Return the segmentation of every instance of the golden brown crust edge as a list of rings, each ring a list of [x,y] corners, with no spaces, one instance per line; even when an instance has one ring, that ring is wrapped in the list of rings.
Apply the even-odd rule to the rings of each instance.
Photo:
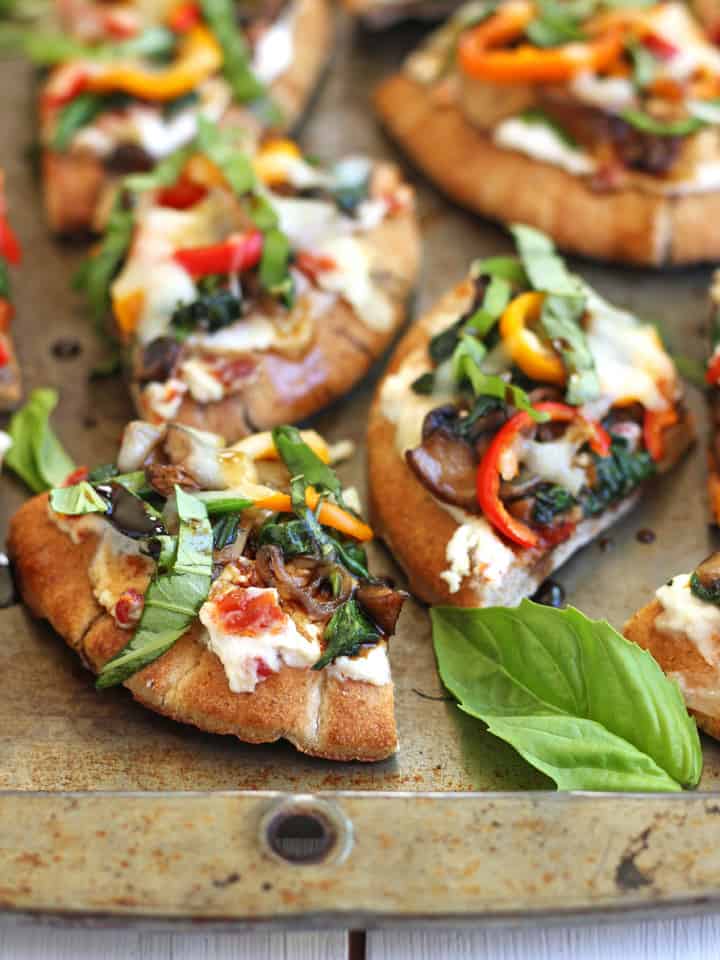
[[[215,403],[201,404],[186,396],[174,420],[221,434],[230,442],[257,430],[268,429],[280,424],[301,421],[315,414],[349,392],[365,375],[389,345],[405,320],[407,299],[414,285],[420,260],[420,240],[415,213],[410,211],[389,218],[366,236],[378,271],[383,270],[385,289],[393,304],[394,322],[387,330],[379,331],[364,323],[347,302],[340,299],[317,323],[315,339],[306,353],[298,358],[288,358],[270,351],[256,354],[257,368],[246,388]],[[133,398],[140,417],[152,420],[152,411],[144,405],[142,394],[134,387]]]
[[[636,612],[624,626],[623,631],[624,636],[650,652],[665,673],[688,674],[695,676],[706,676],[717,684],[717,671],[702,658],[697,649],[685,635],[680,633],[669,633],[656,629],[655,622],[662,609],[661,605],[656,598]],[[716,739],[720,739],[720,718],[710,716],[688,707],[690,713],[694,715],[700,728]]]
[[[608,193],[593,193],[582,180],[559,168],[497,146],[468,122],[458,105],[438,104],[428,89],[402,72],[385,80],[375,92],[375,103],[383,125],[419,168],[453,199],[477,213],[504,222],[525,222],[550,234],[561,248],[584,256],[655,266],[720,259],[720,235],[714,225],[720,214],[720,190],[671,198],[629,189]]]
[[[407,576],[412,592],[427,603],[448,603],[460,606],[515,605],[525,596],[532,595],[546,577],[579,549],[613,524],[636,503],[639,491],[598,517],[583,521],[570,539],[532,561],[520,552],[517,562],[498,584],[490,584],[478,577],[465,577],[458,592],[452,593],[440,575],[447,567],[446,546],[459,525],[414,475],[395,448],[395,425],[384,416],[380,399],[385,379],[398,371],[409,354],[427,346],[430,328],[438,315],[446,313],[451,304],[457,303],[455,292],[451,292],[417,322],[398,344],[385,375],[378,385],[369,416],[368,439],[369,513],[376,535],[384,541]],[[686,423],[686,448],[695,437],[692,420],[688,413]],[[668,470],[686,449],[679,443],[675,461],[661,465]]]
[[[271,85],[271,91],[284,113],[284,126],[290,130],[300,123],[329,58],[334,24],[332,12],[327,0],[298,0],[293,26],[293,43],[294,55],[291,67]]]
[[[235,694],[230,691],[221,662],[190,629],[167,653],[125,683],[139,703],[158,713],[209,732],[230,734],[250,743],[271,742],[285,737],[303,752],[326,759],[374,761],[389,757],[397,748],[392,684],[379,686],[351,681],[340,682],[324,673],[286,667],[260,684],[252,694]],[[95,600],[87,571],[98,541],[91,535],[76,545],[49,519],[46,494],[27,501],[12,518],[8,542],[22,596],[32,613],[47,620],[94,673],[127,642],[128,637]]]

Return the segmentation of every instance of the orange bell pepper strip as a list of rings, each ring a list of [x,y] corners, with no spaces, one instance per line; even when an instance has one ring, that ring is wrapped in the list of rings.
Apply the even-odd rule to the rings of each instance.
[[[529,413],[521,411],[508,420],[495,435],[479,465],[476,482],[477,499],[487,521],[500,533],[513,543],[526,548],[532,548],[541,544],[540,534],[508,512],[500,497],[500,462],[504,453],[522,431],[536,425]],[[548,414],[551,421],[558,422],[584,421],[591,429],[590,447],[600,456],[606,456],[610,449],[610,437],[599,423],[585,420],[576,408],[561,403],[547,402],[535,404],[534,409]]]
[[[123,341],[128,342],[136,331],[145,302],[145,294],[143,290],[139,289],[120,296],[112,296],[113,313],[117,327]]]
[[[585,42],[574,42],[552,48],[538,48],[529,44],[521,44],[511,49],[498,49],[507,43],[520,38],[534,14],[533,7],[524,3],[511,3],[502,8],[484,22],[463,34],[458,45],[458,56],[461,69],[471,77],[500,84],[559,83],[566,81],[582,70],[605,70],[618,59],[623,49],[623,32],[619,29]]]
[[[123,92],[149,101],[166,101],[174,99],[194,90],[200,83],[219,70],[223,63],[222,50],[211,32],[204,25],[198,24],[181,37],[179,43],[179,54],[177,60],[166,68],[153,70],[140,65],[129,63],[109,63],[90,70],[85,80],[84,89],[96,93]]]
[[[325,500],[321,504],[318,517],[321,524],[337,530],[361,542],[370,541],[374,535],[370,527],[347,511],[335,504]],[[290,495],[278,492],[255,501],[254,506],[259,509],[265,509],[282,513],[291,513],[293,509]],[[313,487],[308,487],[306,491],[306,505],[313,510],[317,507],[320,497]]]
[[[510,302],[502,315],[499,328],[501,337],[514,363],[528,376],[541,382],[562,385],[566,383],[567,375],[563,362],[550,344],[546,344],[530,327],[530,323],[539,318],[545,295],[539,292],[527,292],[516,297]]]
[[[654,462],[662,461],[664,454],[664,440],[663,435],[665,430],[678,422],[678,414],[674,407],[659,411],[645,410],[643,425],[643,438],[646,449]]]

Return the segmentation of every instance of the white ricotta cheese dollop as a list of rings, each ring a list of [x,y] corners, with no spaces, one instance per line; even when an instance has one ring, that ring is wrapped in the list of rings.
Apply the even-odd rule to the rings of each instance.
[[[690,588],[690,574],[679,574],[656,591],[656,596],[663,609],[655,621],[655,627],[661,631],[682,633],[692,642],[705,661],[714,666],[720,666],[720,608],[713,604],[701,600],[694,595]]]
[[[459,591],[465,578],[471,575],[480,575],[488,582],[499,582],[515,560],[515,554],[494,533],[484,517],[472,515],[459,508],[437,501],[442,508],[448,511],[459,524],[446,547],[446,560],[449,566],[440,575],[447,585],[450,593],[455,593]]]
[[[207,646],[220,658],[231,690],[235,693],[251,693],[268,674],[278,672],[284,664],[296,668],[308,668],[320,658],[321,651],[318,639],[310,639],[300,632],[292,618],[281,611],[277,590],[273,588],[236,587],[245,603],[267,605],[273,616],[264,618],[269,624],[262,627],[263,617],[254,621],[252,615],[248,617],[248,627],[229,630],[227,626],[228,621],[219,607],[219,599],[209,598],[200,609],[200,619],[208,632]]]
[[[354,657],[340,656],[332,664],[327,667],[327,674],[339,680],[351,680],[368,683],[379,686],[385,685],[391,681],[390,666],[385,643],[379,643],[366,653]]]
[[[527,121],[520,117],[513,117],[501,122],[493,131],[493,138],[496,144],[504,148],[523,153],[538,160],[557,166],[575,175],[587,175],[593,173],[596,168],[595,160],[583,150],[568,143],[549,124]]]

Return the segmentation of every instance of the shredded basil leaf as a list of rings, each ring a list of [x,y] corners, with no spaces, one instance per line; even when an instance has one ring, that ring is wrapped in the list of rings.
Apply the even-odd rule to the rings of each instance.
[[[5,457],[5,464],[19,476],[34,493],[39,493],[60,485],[75,468],[75,464],[66,452],[50,426],[49,418],[58,401],[58,394],[54,389],[42,388],[33,391],[25,405],[12,416],[8,429],[12,444]]]
[[[651,86],[657,74],[657,63],[656,59],[648,48],[643,44],[636,41],[629,43],[627,48],[633,63],[633,83],[637,89],[642,90]]]
[[[201,114],[198,118],[198,130],[192,149],[203,153],[219,168],[236,195],[240,196],[249,192],[255,186],[256,180],[251,161],[247,153],[239,149],[238,134],[220,128]]]
[[[548,127],[564,144],[571,148],[578,149],[578,142],[555,120],[540,109],[535,108],[527,110],[521,114],[521,118],[524,123],[531,125],[540,125]]]
[[[198,499],[175,486],[179,519],[179,529],[176,554],[168,572],[159,574],[148,587],[141,619],[129,643],[104,665],[98,676],[97,687],[101,689],[121,683],[160,657],[183,635],[206,599],[210,588],[212,567],[213,533],[205,507]]]
[[[274,296],[280,297],[288,308],[292,308],[294,291],[292,278],[288,268],[290,259],[291,250],[288,238],[283,232],[276,228],[272,228],[264,234],[263,249],[259,272],[260,281],[263,288]]]
[[[585,310],[585,298],[561,296],[551,294],[544,299],[540,320],[540,327],[561,356],[568,375],[566,398],[568,403],[579,406],[600,396],[600,385],[595,366],[595,362],[584,332],[579,324]]]
[[[512,256],[497,256],[480,260],[474,261],[471,267],[470,275],[474,278],[486,275],[492,277],[500,277],[517,286],[528,286],[528,279],[523,266],[518,257]]]
[[[103,322],[110,305],[110,286],[122,263],[131,242],[133,231],[133,210],[125,209],[121,193],[116,198],[102,241],[98,249],[83,262],[73,278],[74,288],[85,293],[97,325]]]
[[[186,163],[193,151],[190,145],[169,155],[158,162],[153,169],[145,173],[132,174],[124,178],[124,185],[127,190],[135,192],[144,192],[171,186],[177,182]]]
[[[510,225],[510,230],[515,240],[526,273],[532,286],[535,290],[567,296],[576,296],[582,293],[582,287],[580,281],[568,271],[564,261],[556,252],[554,244],[546,235],[532,227],[520,224]]]
[[[50,491],[50,506],[57,513],[68,515],[81,515],[93,513],[105,514],[108,509],[108,503],[94,488],[89,482],[83,481],[72,486],[56,488]]]
[[[305,487],[312,486],[320,493],[325,492],[332,495],[338,503],[343,504],[342,493],[342,486],[339,479],[331,467],[324,463],[303,440],[297,428],[290,426],[281,426],[273,429],[272,436],[274,444],[284,464],[293,478],[301,477]],[[303,488],[302,505],[305,501]]]

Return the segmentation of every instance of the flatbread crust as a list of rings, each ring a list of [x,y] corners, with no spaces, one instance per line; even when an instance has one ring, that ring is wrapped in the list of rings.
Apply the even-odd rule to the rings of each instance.
[[[720,215],[720,190],[670,197],[629,188],[607,193],[593,192],[584,181],[557,167],[498,146],[469,122],[458,105],[437,102],[428,89],[403,72],[384,81],[375,93],[375,104],[385,128],[423,172],[456,202],[486,217],[505,222],[524,222],[549,234],[561,248],[584,256],[655,266],[720,259],[720,232],[714,227]]]
[[[231,693],[221,661],[200,641],[201,631],[197,623],[168,652],[124,683],[137,701],[155,712],[213,733],[231,734],[250,743],[272,742],[284,737],[304,753],[328,759],[374,761],[389,757],[397,748],[392,683],[381,686],[349,680],[342,682],[322,672],[286,667],[259,684],[252,694]],[[97,538],[91,534],[76,544],[53,523],[48,514],[48,497],[44,494],[28,500],[12,518],[8,543],[22,596],[33,615],[46,619],[94,673],[128,642],[128,632],[121,630],[95,599],[87,571],[97,546]]]
[[[655,626],[655,621],[662,611],[662,606],[656,598],[653,601],[635,613],[625,625],[623,631],[626,638],[636,643],[651,653],[664,672],[692,676],[702,680],[707,679],[711,685],[717,688],[720,684],[717,670],[705,661],[693,643],[683,633],[659,631]],[[713,737],[720,740],[720,719],[688,707],[689,711],[694,715],[700,728]]]
[[[42,176],[47,217],[52,232],[63,235],[101,230],[103,223],[103,201],[119,178],[108,171],[96,153],[82,147],[63,152],[44,149],[42,160]],[[334,21],[327,0],[295,0],[296,10],[293,25],[294,60],[288,70],[270,85],[270,91],[282,110],[284,119],[283,128],[289,131],[299,124],[328,60]],[[236,107],[230,109],[222,121],[222,126],[258,127],[257,122],[249,111]]]
[[[201,404],[187,395],[173,420],[220,434],[232,442],[250,433],[285,423],[303,421],[347,393],[359,382],[391,343],[405,319],[407,299],[414,285],[420,261],[420,241],[415,213],[408,211],[389,218],[364,236],[365,245],[371,252],[375,281],[390,299],[393,307],[394,323],[386,330],[373,329],[345,300],[339,298],[333,307],[317,321],[314,341],[303,355],[293,358],[271,351],[249,352],[258,365],[243,390],[213,403]],[[153,416],[137,386],[133,385],[132,394],[141,419],[152,420]]]
[[[459,606],[517,605],[523,597],[532,595],[546,578],[575,552],[611,526],[634,506],[641,494],[640,489],[599,516],[582,521],[569,539],[538,557],[537,552],[516,548],[516,561],[500,581],[489,582],[477,576],[465,577],[458,591],[452,593],[440,574],[447,569],[446,547],[459,524],[416,477],[397,451],[395,441],[396,425],[385,416],[380,402],[384,381],[399,370],[409,355],[426,347],[439,316],[455,313],[458,301],[457,291],[450,291],[433,310],[419,320],[399,343],[383,379],[378,386],[369,416],[368,440],[369,514],[376,536],[383,539],[406,574],[413,593],[429,604],[448,603]],[[673,461],[661,464],[662,470],[671,467],[695,436],[689,415],[685,426],[685,442],[673,450]]]

